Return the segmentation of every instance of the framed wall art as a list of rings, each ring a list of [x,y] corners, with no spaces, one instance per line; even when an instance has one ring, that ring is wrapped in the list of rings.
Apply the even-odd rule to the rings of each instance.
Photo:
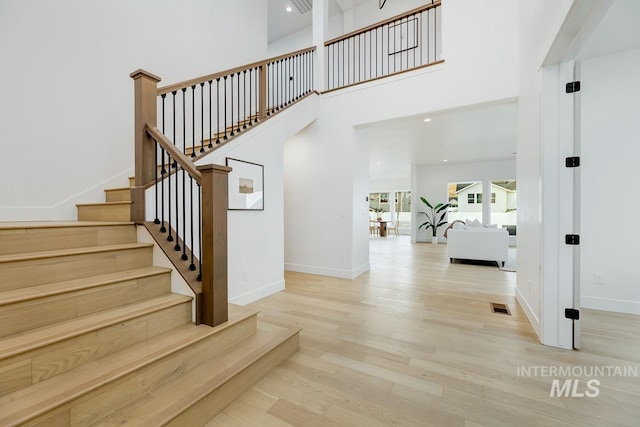
[[[262,165],[237,159],[226,157],[226,165],[233,169],[228,176],[228,210],[264,210],[264,166]]]

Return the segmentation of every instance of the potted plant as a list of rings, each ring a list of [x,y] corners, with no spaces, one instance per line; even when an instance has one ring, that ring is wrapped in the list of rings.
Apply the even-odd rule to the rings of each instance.
[[[425,230],[429,230],[431,227],[432,233],[432,243],[437,243],[437,229],[441,226],[446,224],[447,222],[444,218],[447,209],[450,205],[449,203],[443,204],[439,202],[436,206],[432,206],[424,197],[420,197],[420,199],[431,211],[422,211],[417,213],[426,215],[426,221],[419,226],[418,229],[425,227]]]
[[[382,214],[384,211],[384,209],[380,208],[373,208],[374,212],[376,212],[378,221],[379,220],[382,220]]]

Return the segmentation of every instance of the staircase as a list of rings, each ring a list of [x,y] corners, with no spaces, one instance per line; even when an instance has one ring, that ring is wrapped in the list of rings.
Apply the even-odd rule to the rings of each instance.
[[[158,426],[162,425],[191,426],[204,424],[272,369],[298,350],[298,330],[259,325],[256,310],[230,305],[228,321],[216,327],[192,324],[192,298],[171,293],[171,270],[152,266],[153,244],[138,243],[136,225],[127,221],[130,202],[126,189],[107,190],[107,203],[78,206],[80,221],[55,223],[0,223],[0,425],[84,426],[124,424]]]

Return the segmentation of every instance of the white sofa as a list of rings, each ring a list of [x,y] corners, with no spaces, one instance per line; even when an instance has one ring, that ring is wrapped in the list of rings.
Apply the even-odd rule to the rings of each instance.
[[[499,265],[504,265],[508,257],[509,235],[506,229],[500,228],[465,227],[464,229],[459,229],[453,228],[448,230],[447,235],[447,252],[451,262],[455,259],[494,261]]]

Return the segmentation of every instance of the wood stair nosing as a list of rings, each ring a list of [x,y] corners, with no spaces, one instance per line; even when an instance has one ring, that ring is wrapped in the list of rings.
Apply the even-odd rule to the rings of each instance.
[[[123,323],[142,316],[156,312],[160,310],[187,303],[191,303],[191,297],[174,294],[167,295],[88,315],[14,335],[0,339],[0,361],[39,348],[99,330],[119,323]]]
[[[132,402],[101,422],[105,424],[121,425],[129,422],[142,423],[146,425],[164,425],[168,421],[179,426],[202,424],[210,419],[254,384],[274,366],[282,362],[297,350],[299,345],[298,340],[299,329],[284,329],[273,332],[264,332],[259,327],[256,334],[226,349],[215,358],[200,365],[172,381],[153,389],[142,398]],[[188,413],[193,405],[207,406],[204,412],[197,410],[196,420],[191,418],[195,415]],[[215,402],[207,402],[215,394]]]
[[[168,268],[152,266],[133,270],[128,270],[96,276],[85,277],[66,281],[9,290],[0,292],[0,307],[25,301],[45,298],[49,297],[88,289],[101,287],[120,282],[138,279],[166,274],[172,271]]]
[[[176,328],[166,333],[146,341],[95,360],[52,378],[20,390],[0,398],[0,407],[4,408],[0,416],[0,425],[17,425],[27,422],[45,421],[51,416],[55,417],[59,410],[72,407],[74,402],[81,404],[87,402],[87,394],[99,390],[98,396],[102,396],[100,388],[119,385],[140,370],[154,367],[156,362],[175,356],[178,364],[181,359],[176,356],[186,349],[192,348],[198,350],[196,346],[211,337],[227,333],[227,337],[235,331],[230,329],[238,325],[250,325],[246,322],[254,322],[252,327],[254,332],[257,312],[248,310],[242,311],[235,310],[229,321],[214,328],[203,325],[188,324]],[[223,350],[234,343],[229,343]],[[207,357],[207,353],[200,356]]]

